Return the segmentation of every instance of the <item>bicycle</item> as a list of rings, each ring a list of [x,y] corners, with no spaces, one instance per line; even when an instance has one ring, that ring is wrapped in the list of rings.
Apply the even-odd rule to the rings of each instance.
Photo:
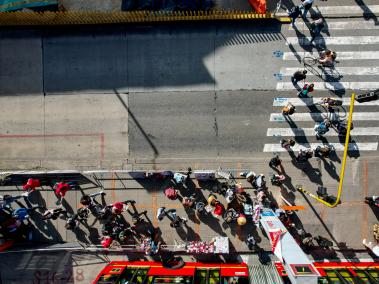
[[[322,107],[322,110],[319,112],[326,112],[327,114],[328,119],[332,120],[336,120],[337,117],[339,121],[344,120],[347,118],[347,110],[342,106],[342,102],[337,104],[332,105],[325,102],[323,97],[323,99],[320,102],[316,103],[315,104],[316,108],[318,106]]]
[[[335,64],[340,62],[336,60],[335,59],[332,63],[322,64],[319,63],[319,58],[317,58],[313,56],[305,56],[302,60],[304,67],[305,68],[312,73],[317,76],[325,80],[332,79],[340,80],[343,77],[338,71],[335,67]],[[314,68],[317,64],[318,69]]]

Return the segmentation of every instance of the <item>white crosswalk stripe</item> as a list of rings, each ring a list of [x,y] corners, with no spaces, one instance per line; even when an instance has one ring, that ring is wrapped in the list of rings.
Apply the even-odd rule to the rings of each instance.
[[[363,13],[379,13],[379,5],[364,5],[358,6],[360,5],[350,6],[343,6],[337,5],[339,6],[318,6],[317,9],[320,13],[324,15],[329,14],[346,14],[351,15],[356,14],[363,15]]]
[[[267,132],[267,136],[282,136],[286,137],[299,136],[314,136],[315,132],[313,128],[268,128]],[[366,136],[375,135],[375,134],[379,136],[379,127],[358,127],[360,128],[355,128],[351,131],[351,135],[356,136]],[[324,136],[338,136],[338,133],[334,131],[331,130],[324,134]]]
[[[375,25],[375,22],[372,20],[363,20],[359,21],[353,21],[355,22],[348,21],[344,21],[328,22],[326,26],[324,27],[323,32],[333,30],[364,30],[379,29],[379,25]],[[309,29],[309,27],[303,23],[301,23],[301,25],[299,20],[296,21],[296,26],[297,30],[304,31],[310,30]],[[291,26],[290,25],[289,30],[293,30],[295,29]]]
[[[313,66],[304,66],[303,57],[310,57],[319,58],[318,49],[310,46],[309,25],[299,18],[296,24],[297,34],[300,30],[305,36],[298,37],[294,29],[289,24],[288,28],[291,35],[286,38],[287,51],[283,52],[274,52],[274,56],[282,59],[283,64],[278,72],[273,75],[277,78],[276,90],[285,92],[286,96],[273,98],[273,110],[269,118],[270,124],[266,134],[268,140],[264,147],[263,152],[282,152],[287,150],[282,148],[279,141],[281,137],[295,138],[297,142],[292,149],[297,151],[303,148],[315,148],[322,145],[316,137],[313,126],[328,117],[331,121],[335,122],[328,132],[323,135],[328,143],[338,151],[343,151],[344,147],[336,128],[337,121],[346,121],[349,110],[351,89],[360,94],[379,88],[379,25],[373,20],[366,20],[362,18],[350,19],[326,19],[326,25],[320,37],[316,38],[316,45],[327,47],[337,52],[337,63],[334,68],[318,68],[317,64]],[[379,123],[379,100],[373,100],[364,103],[354,102],[355,108],[353,115],[353,123],[354,127],[351,131],[352,141],[349,145],[349,150],[368,151],[378,151]],[[366,6],[327,6],[317,7],[323,15],[360,15],[364,13],[379,12],[379,5]],[[320,106],[322,97],[332,97],[342,101],[342,107],[335,108],[334,113],[328,112],[328,108]],[[299,98],[297,88],[302,88],[304,83],[314,83],[314,92],[310,93],[313,97]],[[295,87],[291,81],[292,74],[301,69],[307,69],[307,78]],[[283,116],[280,109],[289,103],[293,104],[296,108],[296,112],[289,117]],[[329,91],[345,91],[344,97],[337,97]]]
[[[301,149],[305,149],[310,148],[313,150],[317,148],[319,146],[328,145],[334,148],[335,151],[343,151],[344,149],[344,144],[338,143],[330,143],[326,144],[320,143],[311,143],[309,144],[301,145],[297,144],[293,147],[290,148],[294,151],[298,151]],[[351,151],[355,150],[364,151],[376,151],[378,147],[378,142],[374,142],[376,143],[349,143],[348,149]],[[275,143],[277,144],[266,144],[265,143],[263,152],[283,152],[287,151],[287,150],[281,147],[280,143]]]
[[[377,36],[353,36],[355,37],[347,36],[342,36],[338,37],[334,37],[316,38],[314,42],[319,45],[324,44],[328,46],[335,45],[359,45],[378,44],[379,42],[379,37]],[[310,45],[312,44],[308,38],[291,37],[287,37],[286,42],[287,45],[291,44],[292,45]]]
[[[336,67],[335,69],[331,70],[329,68],[325,68],[324,74],[327,75],[334,76],[334,74],[345,75],[353,75],[357,76],[372,75],[379,75],[379,67]],[[286,68],[281,68],[280,73],[284,76],[292,76],[294,72],[298,71],[300,69],[297,67],[288,67]],[[317,76],[309,71],[307,77],[312,76]],[[321,69],[320,72],[321,74]]]
[[[338,60],[340,61],[355,60],[375,60],[379,59],[379,51],[354,51],[356,52],[348,51],[338,51]],[[295,54],[292,52],[284,52],[283,55],[283,60],[288,61],[294,60],[299,61],[304,57],[318,57],[318,53],[302,52]]]
[[[321,98],[292,98],[276,97],[278,98],[274,98],[273,105],[274,106],[282,107],[290,103],[296,107],[297,106],[310,106],[321,102]],[[357,106],[361,105],[366,106],[379,106],[379,100],[373,100],[375,101],[370,101],[362,103],[355,102],[356,107]],[[349,106],[350,104],[350,98],[349,98],[343,97],[345,98],[335,98],[342,101],[344,106]]]
[[[298,121],[313,121],[318,122],[323,121],[327,115],[330,120],[334,121],[338,119],[338,117],[332,115],[328,115],[325,113],[296,113],[290,116],[290,120],[297,122]],[[379,112],[354,112],[353,115],[353,121],[370,121],[379,120]],[[270,116],[270,120],[271,122],[275,122],[286,121],[286,117],[280,113],[272,113]]]
[[[379,87],[379,81],[375,82],[314,82],[314,89],[317,90],[334,90],[332,91],[345,90],[347,89],[352,90],[367,90],[378,89]],[[293,86],[292,82],[278,82],[277,85],[276,89],[279,90],[294,90],[294,86]],[[299,82],[299,86],[302,86],[304,84]]]

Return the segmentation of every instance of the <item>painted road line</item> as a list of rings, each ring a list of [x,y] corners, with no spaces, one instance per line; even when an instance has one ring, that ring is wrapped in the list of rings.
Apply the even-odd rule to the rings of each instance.
[[[332,69],[328,68],[323,69],[325,70],[319,69],[320,73],[326,76],[333,76],[333,77],[337,75],[352,75],[356,76],[357,75],[361,76],[366,75],[379,75],[379,67],[336,67]],[[294,72],[298,71],[300,69],[297,67],[287,67],[285,68],[281,68],[280,73],[283,76],[292,76]],[[311,72],[307,72],[307,77],[312,76],[317,76]]]
[[[338,51],[337,59],[338,61],[349,60],[374,60],[379,59],[379,51],[357,51],[353,52],[349,51]],[[318,53],[316,53],[302,52],[298,54],[294,54],[293,52],[284,52],[283,55],[283,60],[292,60],[301,61],[303,57],[307,57],[311,56],[315,57],[319,57]]]
[[[322,97],[306,98],[301,98],[303,99],[297,98],[292,98],[278,97],[273,99],[273,106],[280,107],[286,106],[288,102],[295,106],[310,106],[315,104],[316,103],[320,103]],[[375,101],[370,101],[362,103],[355,102],[355,106],[361,106],[359,105],[366,106],[379,106],[379,100],[373,100]],[[350,104],[350,98],[335,98],[338,100],[342,100],[344,106],[349,106]]]
[[[375,29],[379,29],[379,25],[375,25],[375,21],[371,20],[364,20],[360,21],[344,21],[328,22],[326,26],[323,30],[324,32],[328,30],[360,30]],[[297,25],[296,24],[297,29],[302,31],[305,30],[309,30],[309,27],[303,24],[304,22],[300,25],[299,26],[300,21],[296,21]],[[291,26],[293,25],[289,25],[289,30],[293,30],[295,29]]]
[[[362,15],[365,13],[371,14],[372,13],[379,13],[379,5],[365,5],[341,6],[337,5],[339,6],[317,6],[317,9],[314,7],[312,8],[320,11],[319,12],[324,15],[329,14],[349,14],[347,15],[358,14]]]
[[[343,151],[344,149],[344,144],[336,143],[330,143],[326,144],[318,143],[312,143],[308,144],[294,144],[296,145],[290,148],[295,152],[299,151],[301,149],[307,149],[311,148],[313,150],[317,148],[319,146],[328,145],[334,148],[335,151]],[[378,147],[378,142],[374,142],[376,143],[349,143],[348,149],[351,151],[358,151],[356,150],[363,151],[376,151]],[[281,146],[279,142],[275,144],[265,144],[264,147],[263,152],[286,152],[287,150],[282,147]]]
[[[268,128],[267,132],[267,136],[282,136],[286,137],[295,136],[299,137],[302,136],[314,136],[315,134],[314,128]],[[369,136],[378,135],[379,137],[379,127],[357,127],[352,130],[351,131],[351,135],[356,136]],[[338,136],[338,133],[334,131],[328,131],[327,133],[322,136]]]
[[[296,113],[292,115],[291,114],[290,119],[293,121],[313,121],[317,122],[322,121],[328,115],[325,113]],[[370,121],[379,120],[379,112],[354,112],[353,115],[353,121]],[[271,113],[270,116],[270,122],[285,122],[286,120],[285,116],[284,116],[280,113]],[[329,115],[328,119],[332,120],[336,120],[338,116],[334,115],[334,116]]]
[[[375,82],[314,82],[314,89],[317,90],[343,90],[347,89],[352,90],[365,90],[378,89],[379,87],[379,81]],[[290,90],[294,90],[294,86],[293,86],[292,82],[278,82],[276,86],[276,90],[283,90],[287,91]],[[303,84],[299,82],[299,86],[302,87]]]
[[[324,45],[328,46],[333,45],[359,45],[378,44],[379,42],[379,36],[342,36],[340,37],[317,37],[314,42],[315,45]],[[312,44],[308,38],[303,38],[305,37],[300,38],[296,37],[287,37],[286,40],[286,45],[299,45],[297,44],[304,45],[312,45]]]

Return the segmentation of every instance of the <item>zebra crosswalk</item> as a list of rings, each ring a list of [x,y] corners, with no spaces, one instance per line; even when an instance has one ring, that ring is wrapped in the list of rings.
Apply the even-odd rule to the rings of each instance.
[[[306,82],[311,82],[315,84],[315,90],[345,91],[348,90],[370,90],[379,88],[379,26],[375,20],[355,19],[328,19],[322,31],[320,36],[315,38],[314,45],[310,41],[309,22],[305,22],[299,18],[296,22],[295,27],[289,25],[287,29],[286,45],[289,51],[284,51],[282,55],[282,67],[277,75],[278,81],[276,87],[278,91],[294,90],[294,86],[290,80],[293,73],[298,70],[304,68],[308,70]],[[327,48],[337,52],[337,62],[334,68],[319,68],[318,64],[310,65],[304,64],[302,60],[306,57],[319,58],[318,52],[322,48]],[[364,8],[356,6],[332,7],[325,6],[319,8],[325,10],[332,10],[339,14],[340,11],[357,10]],[[379,5],[373,5],[367,7],[373,11],[378,9]],[[303,84],[299,82],[300,88]]]
[[[350,94],[354,91],[359,94],[375,89],[379,89],[379,25],[372,20],[366,20],[362,18],[350,19],[343,19],[327,19],[327,23],[320,37],[316,38],[316,45],[336,51],[338,62],[334,68],[319,68],[316,64],[312,66],[305,66],[302,60],[305,57],[318,57],[318,50],[311,45],[308,24],[298,20],[294,29],[290,24],[287,28],[286,48],[279,60],[282,62],[279,73],[275,74],[278,80],[276,87],[279,95],[272,100],[272,111],[269,117],[269,125],[266,135],[266,144],[264,144],[263,152],[278,152],[287,151],[278,143],[282,137],[294,138],[297,143],[293,148],[294,152],[305,147],[315,149],[318,145],[327,144],[333,146],[336,151],[344,151],[344,140],[334,129],[330,129],[321,140],[316,139],[314,126],[327,116],[331,121],[347,119],[350,103]],[[379,127],[379,100],[362,103],[355,102],[353,117],[354,127],[351,132],[351,140],[349,144],[349,150],[378,151]],[[302,87],[304,83],[314,83],[313,97],[301,98],[297,96],[298,92],[291,80],[292,73],[304,68],[308,69],[306,81],[298,83],[297,89]],[[379,5],[372,5],[367,8],[356,6],[331,7],[325,6],[320,8],[320,13],[334,12],[334,14],[343,14],[349,11],[358,13],[360,9],[368,9],[379,12]],[[342,105],[333,113],[320,105],[322,97],[335,97],[342,101]],[[289,117],[283,116],[280,110],[289,103],[296,107],[296,112]]]

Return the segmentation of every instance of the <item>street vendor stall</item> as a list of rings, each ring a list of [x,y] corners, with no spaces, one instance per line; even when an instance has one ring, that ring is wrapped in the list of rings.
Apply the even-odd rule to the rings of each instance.
[[[284,265],[292,284],[314,284],[318,283],[318,278],[320,275],[312,263],[289,232],[273,211],[267,208],[263,208],[261,215],[260,222],[270,241],[272,247],[272,251]]]
[[[175,246],[176,251],[177,250],[183,250],[188,253],[195,254],[228,254],[229,252],[229,239],[226,237],[222,237],[218,236],[213,238],[209,242],[205,241],[192,241],[184,242]]]

